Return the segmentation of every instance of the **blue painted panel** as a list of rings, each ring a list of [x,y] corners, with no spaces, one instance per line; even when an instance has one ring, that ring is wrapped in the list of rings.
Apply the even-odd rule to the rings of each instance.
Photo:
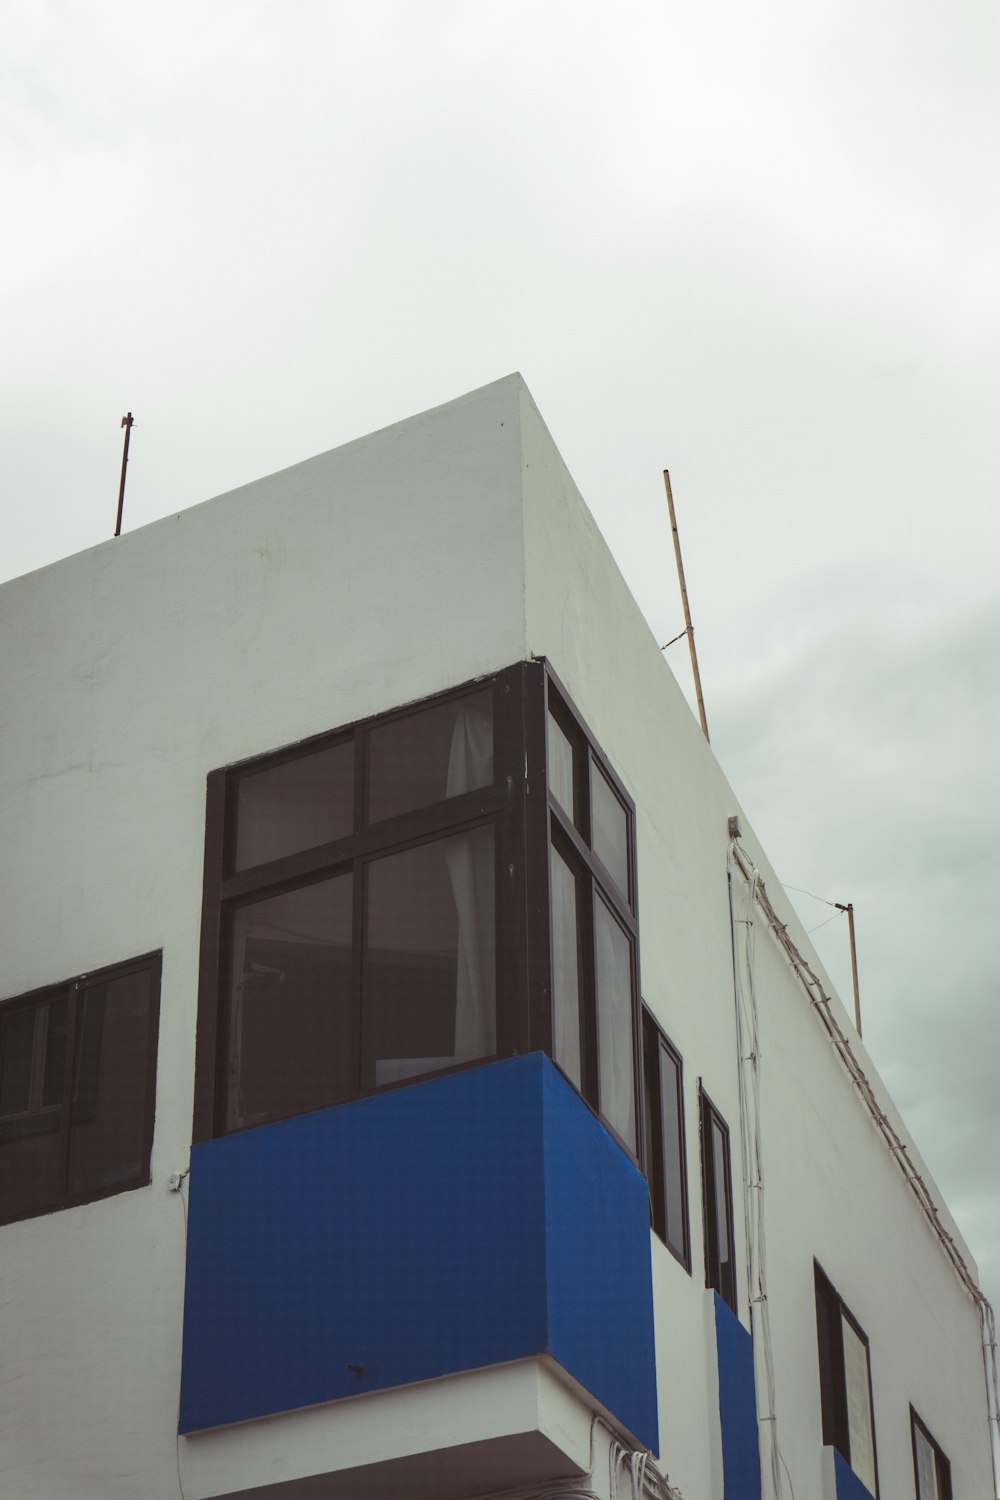
[[[554,1066],[548,1065],[544,1077],[545,1156],[545,1213],[549,1315],[549,1350],[553,1357],[625,1424],[640,1443],[658,1452],[658,1427],[648,1189],[643,1177]]]
[[[655,1372],[651,1358],[652,1308],[645,1195],[635,1169],[546,1057],[534,1053],[197,1145],[192,1152],[180,1431],[188,1432],[551,1351],[628,1429],[655,1445]]]
[[[753,1348],[751,1336],[721,1297],[715,1293],[715,1313],[724,1486],[724,1500],[761,1500],[761,1482],[755,1387]]]
[[[838,1450],[833,1449],[837,1500],[875,1500],[867,1487],[854,1472]]]

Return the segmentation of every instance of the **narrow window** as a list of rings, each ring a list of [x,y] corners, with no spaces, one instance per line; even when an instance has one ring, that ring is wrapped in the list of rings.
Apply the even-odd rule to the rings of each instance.
[[[690,1258],[683,1108],[682,1063],[679,1055],[647,1012],[643,1014],[643,1046],[646,1174],[649,1183],[651,1227],[686,1270],[690,1271]]]
[[[877,1496],[877,1468],[868,1340],[860,1326],[846,1307],[821,1269],[816,1264],[815,1273],[821,1400],[824,1443],[836,1448],[870,1492]]]
[[[43,992],[0,1003],[0,1222],[10,1222],[148,1184],[153,1122],[160,965],[158,954],[72,980]]]
[[[638,937],[635,913],[634,807],[568,699],[547,674],[546,750],[548,802],[552,1003],[552,1056],[633,1158],[638,1158]]]
[[[550,851],[551,922],[554,1027],[553,1036],[553,1057],[578,1089],[583,1089],[583,1060],[581,1022],[581,968],[578,902],[578,874],[553,844]]]
[[[950,1465],[949,1461],[911,1405],[910,1411],[916,1494],[917,1500],[951,1500],[952,1495]]]
[[[578,820],[578,799],[576,793],[577,774],[575,749],[572,741],[550,707],[548,719],[548,763],[550,792],[562,810],[574,825]]]
[[[598,1042],[599,1111],[633,1152],[636,1146],[635,1089],[635,1049],[633,1031],[633,966],[632,946],[629,936],[604,899],[598,894],[595,903],[595,946]]]
[[[730,1150],[728,1127],[706,1094],[701,1092],[701,1141],[706,1273],[706,1286],[715,1289],[733,1311],[737,1311],[736,1277],[735,1272]]]

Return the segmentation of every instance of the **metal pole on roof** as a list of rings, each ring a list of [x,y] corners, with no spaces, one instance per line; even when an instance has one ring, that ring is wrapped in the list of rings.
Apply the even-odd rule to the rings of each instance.
[[[670,480],[669,471],[665,469],[663,474],[671,527],[685,622],[685,633],[688,639],[697,702],[702,732],[708,742],[709,734],[696,651],[693,626],[690,613],[674,505]]]
[[[859,1037],[862,1036],[857,955],[855,933],[853,904],[834,903],[838,910],[846,912],[848,917],[849,935],[852,969],[856,1029]]]
[[[116,525],[114,534],[117,538],[121,533],[122,517],[130,434],[134,421],[132,414],[130,410],[121,420],[121,426],[125,429],[125,433]]]

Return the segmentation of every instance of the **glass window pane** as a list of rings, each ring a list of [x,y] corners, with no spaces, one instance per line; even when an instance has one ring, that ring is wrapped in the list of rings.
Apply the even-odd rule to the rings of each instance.
[[[63,1132],[64,1110],[60,1107],[65,1064],[67,1004],[64,998],[14,1010],[0,1016],[0,1221],[20,1217],[58,1205],[64,1196],[66,1164]]]
[[[628,936],[602,900],[595,900],[595,947],[598,1015],[599,1079],[599,1111],[629,1146],[635,1148],[635,1111],[633,1063],[631,945]]]
[[[727,1196],[728,1174],[726,1156],[726,1137],[714,1118],[711,1125],[716,1246],[721,1278],[725,1275],[724,1269],[728,1264],[731,1253]]]
[[[548,718],[548,779],[549,789],[562,808],[574,823],[577,819],[574,766],[574,746],[550,711]]]
[[[645,1162],[650,1198],[650,1225],[661,1238],[665,1238],[665,1215],[662,1160],[663,1152],[662,1132],[659,1127],[661,1115],[657,1033],[649,1018],[644,1016],[642,1026],[643,1037],[644,1117]]]
[[[914,1427],[914,1440],[916,1459],[918,1490],[918,1500],[939,1500],[936,1456],[934,1450],[919,1427]]]
[[[0,1223],[60,1205],[65,1193],[65,1156],[62,1130],[63,1110],[56,1107],[41,1115],[23,1118],[18,1122],[0,1122]]]
[[[352,876],[344,874],[237,908],[232,919],[228,1101],[228,1126],[232,1128],[296,1114],[357,1095],[358,1079],[354,1061],[351,986]]]
[[[660,1107],[663,1150],[663,1172],[666,1230],[665,1238],[679,1256],[685,1258],[684,1187],[682,1147],[680,1081],[678,1064],[665,1047],[659,1047],[660,1073]]]
[[[371,731],[368,737],[368,821],[377,822],[493,783],[492,689],[486,690],[397,719]]]
[[[580,1004],[579,936],[577,906],[577,881],[573,872],[556,850],[551,848],[551,887],[553,995],[553,1056],[578,1089],[582,1087]]]
[[[370,862],[368,869],[367,934],[363,983],[364,1051],[378,1086],[495,1054],[495,962],[494,829],[489,825]]]
[[[67,1193],[71,1195],[100,1190],[140,1180],[145,1170],[146,1135],[152,1082],[147,1069],[153,978],[148,970],[139,970],[103,984],[89,986],[79,994]]]
[[[628,900],[629,893],[628,876],[628,816],[625,808],[596,763],[591,762],[593,849]]]
[[[237,785],[235,869],[242,870],[351,835],[353,828],[354,782],[353,740],[302,755],[263,770],[241,773]]]
[[[32,1078],[36,1025],[46,1007],[21,1008],[0,1017],[0,1119],[29,1111],[32,1101]]]
[[[36,1038],[36,1043],[44,1040],[44,1062],[41,1079],[41,1107],[59,1105],[63,1099],[66,1070],[68,1007],[66,1000],[60,1000],[44,1007],[43,1017],[40,1017],[40,1036]]]
[[[873,1494],[877,1493],[867,1347],[847,1318],[842,1317],[845,1380],[851,1468]]]

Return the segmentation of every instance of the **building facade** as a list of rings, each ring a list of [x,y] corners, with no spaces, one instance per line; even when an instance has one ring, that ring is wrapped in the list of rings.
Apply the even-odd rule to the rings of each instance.
[[[23,1500],[460,1500],[496,1496],[981,1500],[992,1493],[990,1316],[971,1258],[518,376],[2,587],[4,642],[2,793],[5,921],[0,996],[0,1494]]]

